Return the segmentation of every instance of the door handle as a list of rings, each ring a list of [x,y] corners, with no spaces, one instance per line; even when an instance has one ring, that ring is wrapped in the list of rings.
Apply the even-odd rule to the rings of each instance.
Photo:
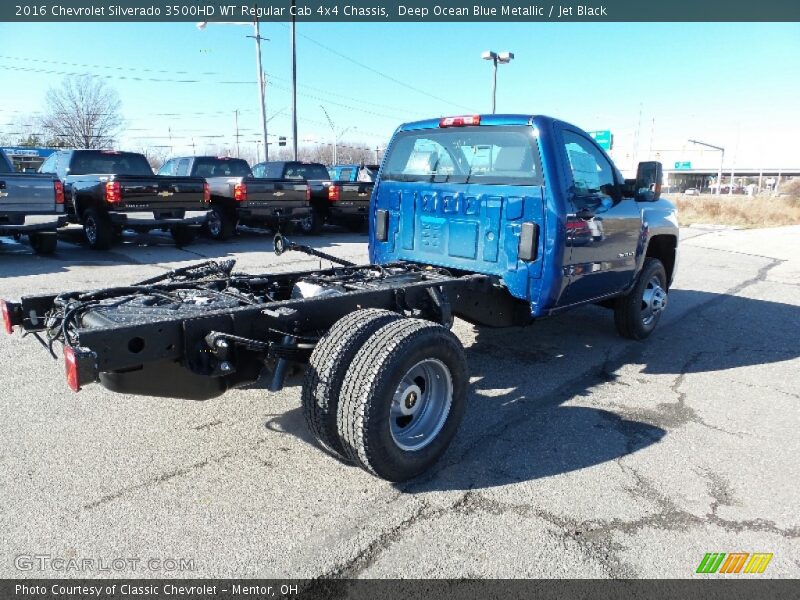
[[[576,212],[576,217],[583,220],[590,220],[595,216],[595,212],[593,208],[584,207]]]

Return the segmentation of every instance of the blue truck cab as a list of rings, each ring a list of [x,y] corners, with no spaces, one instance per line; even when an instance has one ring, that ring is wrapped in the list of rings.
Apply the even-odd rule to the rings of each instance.
[[[518,324],[586,303],[597,303],[617,309],[617,324],[621,334],[641,340],[652,331],[664,307],[677,263],[678,227],[675,205],[660,196],[661,164],[640,162],[636,180],[625,180],[608,155],[580,128],[551,117],[507,114],[452,117],[408,123],[398,127],[390,142],[371,197],[370,260],[377,264],[406,261],[444,267],[458,273],[469,272],[490,275],[495,281],[495,294],[480,294],[484,300],[454,302],[454,310],[470,320],[491,325]],[[637,307],[633,297],[636,293],[642,298]]]

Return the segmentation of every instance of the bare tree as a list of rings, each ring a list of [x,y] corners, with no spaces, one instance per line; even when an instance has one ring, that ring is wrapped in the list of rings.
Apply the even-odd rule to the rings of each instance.
[[[107,86],[102,79],[89,75],[72,75],[66,77],[59,87],[49,89],[46,96],[46,111],[41,123],[49,138],[55,138],[62,146],[86,149],[101,149],[111,147],[115,137],[123,126],[123,120],[120,112],[121,104],[116,91]]]

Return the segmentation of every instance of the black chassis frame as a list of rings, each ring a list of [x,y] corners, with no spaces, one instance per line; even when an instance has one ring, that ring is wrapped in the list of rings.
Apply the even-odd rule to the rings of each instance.
[[[342,276],[367,271],[398,269],[402,272],[395,280],[374,278],[378,285],[337,295],[277,301],[180,317],[156,317],[136,324],[86,328],[77,330],[78,343],[72,347],[80,386],[98,381],[109,390],[125,393],[203,400],[220,395],[228,389],[255,382],[265,367],[271,372],[270,391],[279,391],[292,367],[303,367],[317,341],[339,319],[358,309],[381,308],[450,325],[454,314],[472,322],[494,326],[522,325],[530,321],[529,307],[511,296],[493,277],[472,273],[452,274],[413,263],[401,263],[337,267],[330,269],[262,275],[265,285],[292,285],[305,277]],[[47,312],[52,308],[56,295],[22,297],[20,303],[7,303],[12,323],[29,332],[43,331]],[[192,284],[176,282],[170,286],[185,288]]]

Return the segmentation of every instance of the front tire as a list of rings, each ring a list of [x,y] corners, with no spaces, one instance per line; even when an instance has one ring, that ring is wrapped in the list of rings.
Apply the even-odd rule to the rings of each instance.
[[[35,253],[41,255],[49,255],[55,252],[57,245],[57,233],[53,232],[46,232],[44,233],[32,233],[28,235],[30,244]]]
[[[407,480],[425,472],[443,455],[453,438],[464,415],[468,382],[468,369],[463,348],[454,334],[440,325],[418,319],[401,319],[383,326],[370,337],[356,355],[344,378],[338,413],[338,431],[347,458],[378,477],[395,482]]]
[[[104,250],[110,248],[113,242],[114,236],[114,228],[108,216],[95,209],[88,209],[84,212],[82,220],[85,239],[90,248],[98,250]]]
[[[302,391],[302,401],[303,411],[309,430],[321,444],[341,457],[345,456],[338,431],[337,418],[340,394],[345,375],[355,356],[367,340],[380,328],[401,318],[398,313],[382,309],[362,309],[347,315],[335,323],[317,345],[311,355],[304,379]]]
[[[635,340],[643,340],[652,333],[659,321],[663,312],[667,305],[667,281],[666,274],[663,264],[656,258],[646,258],[641,272],[634,288],[626,295],[617,300],[614,310],[615,325],[619,334],[623,337]]]

